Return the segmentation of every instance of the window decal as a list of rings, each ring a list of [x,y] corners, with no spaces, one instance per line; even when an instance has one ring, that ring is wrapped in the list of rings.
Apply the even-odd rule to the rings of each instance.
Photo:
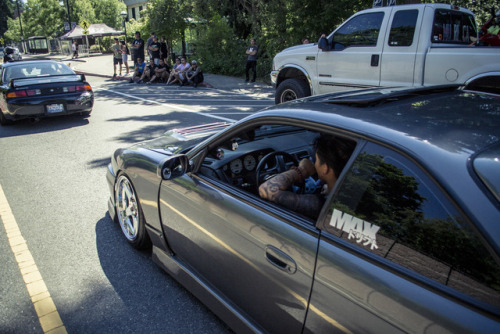
[[[380,228],[381,227],[376,225],[355,217],[336,209],[334,209],[329,225],[333,227],[348,233],[348,239],[355,239],[357,243],[362,243],[364,247],[370,245],[370,250],[378,249],[376,242],[376,235]]]

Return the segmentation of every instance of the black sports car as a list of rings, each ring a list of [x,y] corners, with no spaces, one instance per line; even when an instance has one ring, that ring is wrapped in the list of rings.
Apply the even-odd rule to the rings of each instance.
[[[118,221],[127,242],[138,249],[152,245],[153,260],[185,286],[237,332],[310,333],[500,333],[500,96],[450,86],[413,89],[384,89],[317,96],[278,105],[233,124],[215,124],[172,130],[159,138],[115,151],[108,169],[107,178],[110,191],[109,212]],[[313,214],[304,214],[303,206],[314,198],[323,200]],[[314,160],[316,175],[302,167],[309,160]],[[281,191],[278,202],[264,197],[268,193]],[[329,170],[335,170],[336,180]]]
[[[36,60],[5,63],[1,66],[0,83],[0,124],[4,125],[16,120],[27,118],[37,118],[77,113],[89,116],[93,108],[94,98],[92,88],[83,75],[77,74],[62,62],[47,60]]]

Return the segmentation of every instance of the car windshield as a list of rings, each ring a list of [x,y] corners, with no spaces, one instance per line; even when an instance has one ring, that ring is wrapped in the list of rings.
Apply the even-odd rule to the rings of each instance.
[[[473,166],[475,171],[482,181],[487,187],[491,193],[495,196],[498,201],[500,201],[500,143],[498,143],[493,146],[477,155],[473,161]]]
[[[4,82],[8,82],[13,79],[31,78],[51,76],[58,75],[70,75],[75,74],[69,67],[62,63],[20,63],[19,65],[13,66],[6,68]]]

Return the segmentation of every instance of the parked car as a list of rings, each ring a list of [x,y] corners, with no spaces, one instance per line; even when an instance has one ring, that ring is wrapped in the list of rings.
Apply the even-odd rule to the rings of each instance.
[[[13,59],[17,61],[18,60],[22,60],[22,57],[20,53],[18,48],[13,48],[13,52],[12,55]]]
[[[303,333],[428,333],[499,333],[500,326],[500,96],[451,86],[370,90],[315,96],[278,105],[250,116],[234,124],[219,123],[169,130],[164,136],[115,151],[108,168],[107,179],[111,195],[108,204],[110,215],[118,222],[126,241],[138,249],[152,246],[153,260],[188,289],[237,332]],[[338,144],[329,151],[344,158],[346,162],[328,196],[317,194],[324,188],[316,175],[296,184],[286,194],[301,204],[303,193],[323,198],[324,205],[311,216],[305,215],[293,206],[282,206],[259,197],[259,186],[305,159],[315,160],[314,138],[324,134],[335,137]]]
[[[274,57],[272,70],[270,75],[272,83],[276,87],[275,102],[280,103],[311,95],[365,88],[402,86],[411,87],[451,84],[468,84],[485,75],[500,75],[500,64],[498,60],[499,49],[495,47],[472,45],[477,40],[478,32],[473,13],[469,10],[448,4],[425,3],[417,4],[377,7],[358,12],[348,19],[324,39],[325,48],[321,49],[319,44],[309,44],[296,46],[283,50]]]
[[[38,60],[34,61],[10,62],[0,66],[0,124],[4,125],[16,120],[28,118],[37,118],[78,113],[86,116],[90,115],[93,107],[94,99],[92,88],[83,75],[78,75],[64,63],[50,60]]]

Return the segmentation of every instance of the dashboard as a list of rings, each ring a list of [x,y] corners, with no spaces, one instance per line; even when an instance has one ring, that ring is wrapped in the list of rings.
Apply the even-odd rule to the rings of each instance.
[[[213,179],[217,179],[223,182],[247,191],[258,194],[258,186],[256,178],[256,172],[259,162],[268,154],[277,151],[283,151],[289,153],[297,162],[305,158],[311,158],[313,154],[312,144],[315,134],[301,132],[300,136],[288,134],[282,136],[245,142],[238,145],[233,149],[229,148],[232,145],[221,146],[206,156],[202,163],[200,170],[200,174]],[[265,170],[272,167],[267,165],[261,168]],[[293,163],[289,162],[287,167],[291,167]]]

